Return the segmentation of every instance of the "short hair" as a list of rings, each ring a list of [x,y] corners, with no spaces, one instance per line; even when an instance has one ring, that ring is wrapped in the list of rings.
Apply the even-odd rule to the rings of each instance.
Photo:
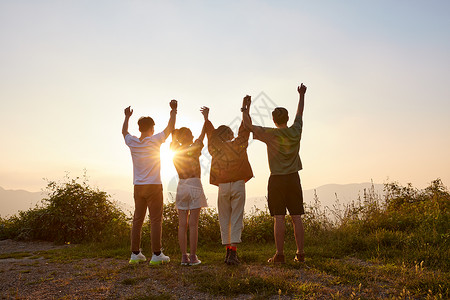
[[[287,123],[289,118],[288,113],[288,112],[285,108],[281,107],[277,107],[273,110],[272,115],[273,119],[276,124],[285,124]]]
[[[155,125],[154,120],[150,117],[141,117],[138,121],[139,131],[142,132],[148,131],[150,129]]]

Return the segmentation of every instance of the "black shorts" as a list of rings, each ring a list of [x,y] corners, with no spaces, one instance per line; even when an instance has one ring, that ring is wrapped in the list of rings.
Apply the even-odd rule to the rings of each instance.
[[[302,189],[298,172],[285,175],[270,175],[268,185],[268,205],[271,216],[278,215],[286,215],[286,209],[288,210],[290,215],[300,215],[304,214],[303,197]]]

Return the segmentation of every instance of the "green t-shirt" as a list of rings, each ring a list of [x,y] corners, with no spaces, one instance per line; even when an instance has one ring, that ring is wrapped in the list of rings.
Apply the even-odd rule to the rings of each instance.
[[[292,126],[287,128],[272,128],[257,126],[253,126],[254,139],[256,139],[266,143],[267,147],[269,167],[272,175],[283,175],[297,172],[302,169],[302,165],[299,154],[301,136],[303,123],[301,117],[297,115]]]

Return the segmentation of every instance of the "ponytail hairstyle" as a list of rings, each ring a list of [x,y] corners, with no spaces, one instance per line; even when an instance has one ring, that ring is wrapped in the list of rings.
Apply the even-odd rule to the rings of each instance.
[[[170,148],[175,151],[179,148],[185,146],[191,145],[193,141],[193,137],[192,133],[190,129],[186,127],[182,127],[178,129],[175,129],[172,133],[172,141],[170,145]]]

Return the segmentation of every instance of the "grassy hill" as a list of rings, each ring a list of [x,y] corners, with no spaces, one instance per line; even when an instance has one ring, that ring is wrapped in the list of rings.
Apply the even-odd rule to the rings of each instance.
[[[317,196],[313,205],[307,206],[304,217],[306,263],[298,264],[290,260],[284,265],[271,265],[265,262],[274,252],[273,221],[266,211],[260,210],[245,217],[245,226],[239,253],[242,264],[237,267],[226,266],[223,262],[224,249],[220,244],[220,236],[216,210],[203,209],[199,226],[199,257],[204,263],[198,267],[182,268],[177,243],[177,215],[173,203],[164,207],[163,241],[165,253],[172,257],[171,265],[153,269],[146,264],[134,267],[128,266],[130,220],[110,202],[106,193],[90,187],[86,183],[73,180],[62,184],[50,183],[46,207],[30,210],[14,217],[0,220],[0,239],[37,239],[78,245],[67,248],[36,253],[4,253],[0,258],[18,260],[29,257],[46,258],[25,270],[21,267],[7,275],[0,270],[0,277],[6,281],[25,277],[22,272],[35,273],[38,267],[49,263],[73,270],[91,265],[93,269],[91,273],[92,282],[100,285],[111,294],[117,293],[117,298],[130,299],[179,299],[185,293],[194,297],[217,299],[222,297],[256,299],[276,298],[331,299],[446,299],[450,297],[450,246],[449,241],[450,193],[440,180],[435,180],[426,189],[418,190],[410,185],[401,186],[396,183],[385,184],[386,194],[382,197],[372,188],[350,203],[333,211],[333,219],[322,209]],[[287,219],[286,254],[293,257],[295,250],[292,227]],[[57,269],[54,276],[48,275],[46,285],[48,290],[61,288],[58,283],[64,275]],[[143,231],[143,252],[149,255],[149,223]],[[72,276],[67,282],[67,290],[80,279]],[[101,221],[89,223],[82,220],[92,219],[92,214]],[[80,294],[80,298],[98,294]],[[157,286],[152,291],[145,286]],[[131,292],[123,294],[122,290]]]

